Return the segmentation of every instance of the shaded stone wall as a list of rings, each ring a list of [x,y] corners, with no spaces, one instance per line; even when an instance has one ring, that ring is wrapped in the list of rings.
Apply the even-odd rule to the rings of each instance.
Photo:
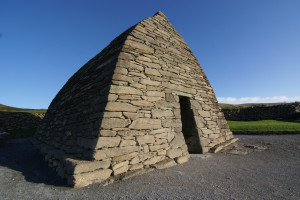
[[[7,131],[12,130],[16,130],[32,128],[36,128],[42,120],[45,114],[43,113],[30,113],[14,112],[16,113],[10,112],[1,112],[0,115],[0,130]]]
[[[182,132],[182,126],[179,97],[183,96],[188,98],[195,122],[197,135],[201,152],[205,153],[222,145],[233,141],[233,137],[218,104],[214,93],[199,63],[187,45],[163,14],[159,12],[154,16],[143,21],[128,30],[113,41],[110,45],[78,71],[66,84],[54,99],[36,135],[37,142],[50,166],[54,167],[62,177],[68,178],[69,184],[79,187],[105,180],[111,176],[115,177],[142,169],[170,167],[187,161],[189,157],[188,147]]]
[[[272,119],[276,120],[293,119],[299,119],[300,117],[300,103],[294,103],[290,104],[286,104],[270,106],[254,106],[245,108],[237,109],[224,109],[222,110],[227,120],[240,121],[246,121],[265,120]]]

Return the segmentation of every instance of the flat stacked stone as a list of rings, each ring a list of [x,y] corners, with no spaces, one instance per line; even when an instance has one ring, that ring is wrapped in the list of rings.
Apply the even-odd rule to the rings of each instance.
[[[189,158],[188,147],[182,132],[182,126],[179,96],[189,97],[198,135],[193,135],[200,143],[202,152],[205,153],[232,142],[233,138],[210,84],[195,56],[185,42],[162,13],[159,12],[152,17],[145,20],[130,28],[114,40],[105,49],[92,59],[73,75],[53,100],[35,136],[37,144],[51,167],[56,169],[61,176],[68,179],[68,183],[75,187],[82,187],[92,183],[99,182],[115,177],[143,169],[156,168],[160,169],[187,162]]]

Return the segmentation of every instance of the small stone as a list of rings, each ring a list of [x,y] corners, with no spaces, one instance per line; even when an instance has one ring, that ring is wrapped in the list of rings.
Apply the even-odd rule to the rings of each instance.
[[[127,75],[128,74],[128,70],[125,68],[120,67],[116,67],[114,71],[115,74],[122,74]]]
[[[117,162],[128,160],[129,160],[137,156],[138,154],[138,152],[133,152],[125,155],[119,156],[113,158],[112,161]]]
[[[141,163],[136,163],[138,164],[131,165],[129,166],[129,170],[133,171],[132,170],[142,169],[143,168],[143,164]]]
[[[138,56],[137,59],[139,61],[151,62],[153,61],[149,58],[144,56]]]
[[[144,165],[151,165],[161,161],[164,160],[165,157],[163,156],[155,156],[151,158],[150,158],[145,161],[144,160]]]
[[[157,97],[165,97],[165,93],[164,92],[152,91],[147,91],[146,94],[146,96]]]
[[[149,79],[143,79],[139,82],[142,84],[147,85],[157,86],[161,85],[161,83],[157,81],[153,81]]]
[[[87,173],[83,173],[68,177],[68,184],[74,186],[74,188],[78,188],[86,186],[91,184],[95,182],[100,182],[105,180],[109,178],[112,172],[112,170],[108,169],[104,169],[102,170],[98,170],[91,172]]]
[[[168,147],[170,145],[166,143],[165,144],[150,146],[149,149],[150,147],[150,151],[156,151],[160,149],[164,149]]]
[[[134,129],[157,129],[162,128],[161,121],[160,119],[143,118],[139,118],[134,120],[133,120],[132,124],[129,127],[129,128]]]
[[[65,170],[66,170],[68,174],[77,174],[94,171],[98,169],[107,169],[110,165],[111,161],[110,160],[102,161],[97,161],[91,162],[89,161],[77,160],[69,158],[67,158],[64,160]]]
[[[128,163],[129,165],[129,161],[124,161],[124,162],[116,164],[116,165],[112,167],[113,169],[114,176],[115,175],[121,174],[127,172],[129,168]]]
[[[210,112],[206,111],[198,110],[199,115],[202,117],[211,117]]]
[[[78,144],[83,147],[85,148],[94,149],[99,149],[105,147],[115,147],[119,145],[120,143],[121,138],[118,136],[116,137],[101,137],[93,139],[82,138],[78,139]]]
[[[132,104],[136,106],[151,107],[153,106],[153,103],[145,100],[141,100],[137,101],[131,101]]]
[[[176,162],[179,164],[181,164],[187,162],[189,160],[189,156],[187,155],[188,156],[183,156],[176,158]]]
[[[172,159],[168,159],[164,160],[160,162],[159,162],[154,165],[153,166],[158,169],[162,169],[174,166],[176,165],[176,162]]]
[[[143,92],[133,87],[127,86],[123,86],[111,85],[110,92],[110,93],[123,94],[131,94],[142,95],[143,93]]]
[[[122,140],[120,144],[120,147],[127,146],[132,146],[136,145],[136,142],[133,140]]]
[[[167,156],[171,158],[175,158],[181,156],[182,154],[182,150],[177,148],[177,149],[172,148],[172,149],[167,150]]]
[[[174,113],[170,110],[154,109],[153,108],[152,113],[153,118],[159,118],[166,117],[170,117],[174,116]]]
[[[93,158],[96,160],[103,160],[103,159],[115,157],[131,153],[132,152],[139,151],[139,147],[137,146],[130,146],[126,147],[111,148],[103,150],[98,150],[94,152]]]
[[[158,70],[157,69],[147,68],[146,67],[145,72],[146,74],[156,76],[160,76],[158,77],[162,76]]]
[[[121,128],[126,127],[131,123],[130,119],[126,119],[114,118],[103,118],[100,123],[101,123],[101,127],[105,129],[117,128]]]
[[[105,110],[110,111],[125,111],[134,112],[138,110],[139,108],[130,104],[126,103],[116,102],[108,102],[105,108]]]
[[[139,145],[146,144],[151,144],[155,142],[155,140],[154,136],[150,135],[146,135],[142,136],[137,136],[137,141]]]
[[[142,52],[149,53],[154,53],[154,49],[147,45],[134,41],[130,40],[126,40],[125,43],[125,45],[127,45],[131,47],[142,51]]]
[[[116,131],[108,130],[100,130],[99,133],[99,135],[107,137],[112,137],[116,136]]]

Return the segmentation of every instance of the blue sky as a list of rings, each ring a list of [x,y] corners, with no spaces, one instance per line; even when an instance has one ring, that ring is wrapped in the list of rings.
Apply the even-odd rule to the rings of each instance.
[[[257,102],[300,101],[300,1],[296,0],[205,0],[175,1],[160,0],[145,1],[127,0],[94,1],[90,0],[45,0],[41,1],[21,0],[0,0],[0,7],[0,104],[26,108],[47,108],[57,93],[66,82],[76,71],[105,47],[117,36],[131,26],[146,18],[150,17],[160,10],[167,16],[173,25],[182,36],[197,57],[207,76],[220,102],[234,103]]]

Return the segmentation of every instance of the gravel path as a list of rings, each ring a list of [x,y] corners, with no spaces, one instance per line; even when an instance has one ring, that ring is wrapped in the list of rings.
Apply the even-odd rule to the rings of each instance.
[[[300,135],[258,136],[244,136],[238,135],[239,141],[239,146],[232,150],[215,154],[195,155],[187,163],[163,170],[158,170],[122,181],[118,181],[105,187],[100,184],[94,184],[84,188],[78,189],[72,189],[66,186],[55,173],[47,167],[39,154],[32,146],[28,139],[21,139],[7,140],[0,144],[0,200],[11,199],[92,199],[219,199],[291,199],[300,200]]]

